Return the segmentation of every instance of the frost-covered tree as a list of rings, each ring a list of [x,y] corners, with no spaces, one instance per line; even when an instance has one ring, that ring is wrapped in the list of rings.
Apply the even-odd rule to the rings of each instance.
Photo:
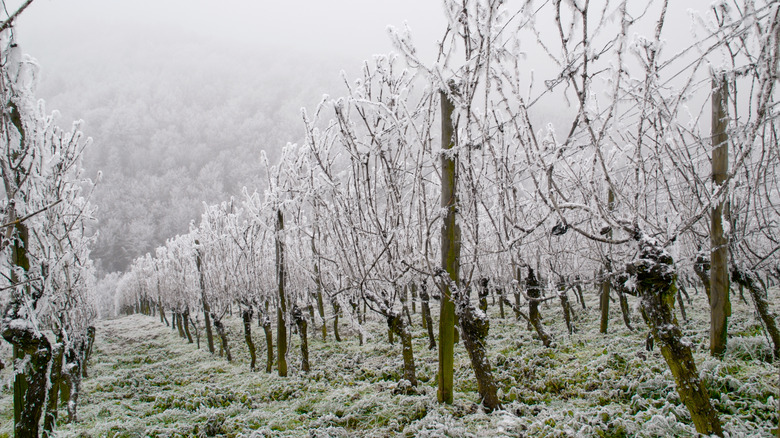
[[[668,2],[651,3],[644,17],[656,17],[643,28],[642,21],[629,19],[637,13],[627,2],[608,2],[604,9],[595,10],[587,4],[557,2],[551,15],[560,36],[554,50],[545,46],[552,59],[563,68],[560,77],[545,84],[551,90],[563,84],[569,90],[577,111],[570,129],[562,136],[549,127],[543,138],[531,138],[528,145],[529,165],[535,169],[534,183],[547,208],[555,213],[563,228],[610,246],[610,276],[626,271],[631,274],[625,286],[641,296],[643,315],[677,382],[677,389],[699,432],[722,434],[719,421],[700,382],[687,341],[682,338],[673,312],[676,277],[672,254],[679,254],[692,233],[715,234],[706,224],[712,207],[718,205],[743,169],[749,168],[759,132],[772,129],[772,118],[767,116],[774,94],[776,55],[777,4],[746,4],[738,9],[747,15],[715,30],[693,45],[675,53],[666,54],[663,38]],[[734,159],[732,168],[711,183],[712,170],[701,162],[720,146],[700,127],[696,113],[692,124],[690,107],[697,100],[716,99],[706,67],[721,69],[719,62],[706,56],[711,52],[735,53],[730,44],[750,46],[761,40],[765,44],[744,49],[735,59],[748,60],[731,66],[731,72],[754,71],[750,108],[731,131]],[[729,311],[715,302],[728,303],[727,285],[725,295],[712,296],[713,338],[725,338],[725,318]],[[621,17],[614,33],[604,32],[605,27],[591,27],[591,22],[601,22],[613,16]],[[518,120],[524,121],[526,131],[534,133],[533,124],[522,115],[528,106],[517,96],[521,109]],[[601,79],[607,84],[606,98],[594,91],[594,84]],[[724,244],[713,237],[713,254]],[[614,194],[614,203],[605,201],[605,193]],[[714,10],[717,18],[725,4],[718,4]],[[720,223],[720,210],[715,208],[713,217]],[[604,65],[602,59],[609,59],[612,65]]]
[[[722,2],[696,20],[690,46],[673,47],[664,41],[671,2],[660,0],[641,5],[624,0],[521,3],[485,0],[444,1],[448,25],[433,64],[422,62],[407,32],[392,32],[399,55],[376,56],[355,80],[347,80],[343,98],[325,97],[312,114],[305,113],[306,142],[302,146],[288,145],[274,167],[265,162],[268,187],[237,202],[209,206],[178,249],[156,254],[177,261],[158,264],[160,271],[182,270],[180,284],[200,285],[198,293],[156,291],[138,275],[120,286],[136,283],[137,307],[147,310],[153,293],[168,308],[197,307],[218,324],[232,306],[239,305],[254,366],[249,324],[256,309],[267,337],[269,373],[273,365],[272,310],[276,310],[278,374],[287,375],[289,329],[294,323],[302,336],[301,369],[307,369],[306,324],[319,320],[326,339],[324,301],[331,302],[334,334],[339,341],[339,316],[350,315],[363,343],[367,308],[387,323],[390,341],[400,338],[404,378],[414,385],[416,378],[406,291],[419,291],[433,349],[432,319],[425,315],[432,283],[439,291],[439,400],[453,402],[455,334],[460,333],[477,379],[481,401],[489,411],[500,406],[488,356],[488,295],[495,292],[501,316],[506,304],[550,347],[557,338],[542,315],[543,303],[558,300],[570,335],[576,328],[568,291],[575,290],[584,310],[583,284],[601,285],[602,332],[606,334],[611,290],[617,294],[626,327],[632,327],[627,295],[636,295],[645,324],[667,363],[697,431],[710,434],[723,432],[675,314],[681,275],[694,271],[710,285],[710,272],[723,281],[723,265],[708,254],[727,249],[731,280],[748,289],[776,347],[780,339],[761,284],[777,263],[778,188],[775,108],[778,47],[778,5],[774,2],[747,2],[734,9]],[[713,339],[723,337],[727,319],[728,288],[712,287]],[[727,102],[729,117],[716,116],[714,122],[726,122],[728,141],[712,141],[713,123],[703,109],[713,102]],[[545,56],[549,67],[536,74],[524,60],[525,50]],[[730,158],[728,170],[713,170],[713,151],[723,152],[724,144]],[[550,124],[542,106],[565,107]],[[725,241],[714,230],[722,223]]]
[[[433,174],[430,146],[435,101],[426,83],[406,69],[398,56],[377,56],[373,62],[364,64],[362,77],[353,83],[347,81],[348,95],[342,98],[323,102],[315,116],[331,112],[334,117],[324,128],[316,129],[317,120],[306,120],[309,133],[306,152],[314,173],[319,178],[316,202],[319,231],[335,244],[335,263],[331,266],[346,283],[341,288],[357,292],[366,305],[386,320],[390,338],[397,336],[401,340],[405,380],[417,385],[409,320],[404,314],[402,299],[414,269],[430,272],[428,258],[432,236],[427,232],[418,235],[418,230],[429,230],[429,211],[419,209],[426,203],[433,203],[421,182]]]
[[[56,114],[47,114],[43,102],[36,100],[34,95],[38,77],[38,67],[35,60],[21,52],[10,26],[12,19],[32,2],[28,1],[1,26],[0,41],[0,92],[2,96],[2,115],[0,123],[3,150],[0,159],[4,198],[2,202],[3,232],[2,249],[3,279],[2,293],[3,316],[0,325],[4,339],[14,346],[14,419],[16,436],[37,436],[42,412],[46,408],[45,433],[52,433],[57,410],[56,399],[62,373],[67,378],[70,395],[68,410],[70,419],[75,420],[79,382],[86,369],[86,364],[94,334],[93,322],[97,314],[95,304],[95,271],[89,258],[90,246],[94,238],[94,208],[89,201],[92,183],[85,178],[81,166],[82,153],[90,141],[84,139],[76,123],[69,132],[56,125]],[[46,334],[52,331],[57,341],[52,342]],[[44,406],[47,396],[51,402]]]

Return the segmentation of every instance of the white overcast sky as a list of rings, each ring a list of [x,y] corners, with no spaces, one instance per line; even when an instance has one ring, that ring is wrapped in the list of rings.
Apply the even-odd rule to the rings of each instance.
[[[36,49],[45,44],[47,50],[56,50],[57,44],[69,44],[85,35],[99,39],[105,32],[132,32],[136,29],[162,28],[185,35],[195,35],[230,44],[252,47],[277,48],[328,55],[343,55],[359,60],[370,58],[374,53],[386,53],[392,49],[386,30],[388,25],[401,26],[407,22],[413,32],[415,42],[425,58],[434,56],[435,43],[444,34],[445,22],[441,0],[145,0],[36,0],[17,22],[21,42],[27,51],[35,56]],[[685,9],[706,10],[713,0],[672,0],[664,36],[674,43],[676,36],[688,34],[690,20]],[[6,0],[9,11],[23,0]],[[629,4],[636,7],[644,6],[647,0],[632,0]]]
[[[415,40],[429,47],[444,34],[445,23],[440,0],[220,0],[36,0],[17,23],[20,43],[35,57],[36,48],[45,43],[48,51],[58,44],[69,44],[85,32],[93,38],[101,38],[104,32],[131,32],[135,29],[152,28],[164,28],[170,31],[213,39],[218,42],[249,47],[277,48],[328,55],[345,55],[359,60],[369,58],[376,53],[386,53],[392,49],[386,30],[388,25],[402,26],[405,21],[413,30]],[[7,1],[9,8],[20,1]]]
[[[387,53],[393,49],[386,30],[389,25],[400,27],[405,23],[411,28],[414,42],[424,63],[432,64],[436,55],[436,42],[443,37],[446,26],[441,0],[112,0],[36,0],[17,22],[18,40],[24,51],[37,58],[47,76],[47,57],[66,52],[68,63],[92,63],[102,55],[94,50],[80,52],[74,48],[90,46],[84,39],[102,39],[113,35],[120,44],[107,44],[99,49],[122,53],[121,45],[160,37],[159,45],[167,44],[159,31],[179,37],[205,39],[241,49],[280,50],[312,57],[314,70],[318,59],[333,58],[347,60],[342,68],[352,72],[365,60],[378,53]],[[666,40],[667,56],[688,45],[691,37],[691,19],[688,9],[707,11],[713,0],[672,0],[662,38]],[[527,53],[528,69],[536,72],[538,80],[559,72],[540,51]],[[629,0],[629,8],[641,12],[647,0]],[[6,0],[9,12],[23,0]],[[557,34],[551,27],[549,37],[557,40]],[[647,15],[652,21],[658,13],[652,12]],[[337,72],[327,71],[323,75],[336,76]],[[542,5],[548,1],[537,0],[535,4]],[[533,36],[527,46],[534,46]],[[510,5],[521,0],[509,0]],[[49,70],[48,76],[57,75]]]

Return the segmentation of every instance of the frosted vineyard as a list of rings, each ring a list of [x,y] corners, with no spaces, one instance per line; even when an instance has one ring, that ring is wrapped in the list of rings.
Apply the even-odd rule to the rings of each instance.
[[[40,67],[18,47],[12,23],[29,1],[2,23],[3,155],[3,306],[5,434],[17,436],[138,436],[698,436],[777,436],[780,341],[776,317],[780,271],[780,155],[776,99],[780,40],[780,3],[767,1],[720,1],[693,12],[672,1],[443,1],[446,20],[433,62],[421,58],[408,29],[390,29],[395,52],[366,60],[358,76],[343,75],[343,92],[301,112],[302,143],[285,145],[273,160],[258,150],[262,183],[202,208],[200,219],[153,251],[136,258],[125,272],[99,273],[90,258],[103,212],[91,204],[95,183],[84,175],[83,151],[92,147],[76,123],[68,133],[34,96]],[[667,40],[666,34],[677,25],[689,28],[685,39]]]

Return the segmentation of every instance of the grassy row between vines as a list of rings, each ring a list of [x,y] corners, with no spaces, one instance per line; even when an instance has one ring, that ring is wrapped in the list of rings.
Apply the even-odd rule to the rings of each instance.
[[[515,322],[508,308],[506,318],[500,320],[497,307],[491,306],[490,356],[505,409],[489,414],[482,413],[468,357],[461,345],[456,347],[456,402],[451,406],[436,403],[436,351],[429,351],[418,313],[413,315],[418,388],[410,392],[400,382],[402,370],[400,344],[389,345],[384,324],[378,319],[369,321],[365,330],[372,335],[361,347],[349,318],[342,318],[342,343],[335,342],[330,331],[327,343],[309,333],[311,373],[300,373],[299,336],[291,335],[290,377],[249,371],[249,358],[239,317],[227,318],[234,361],[230,363],[216,355],[195,348],[153,317],[138,315],[98,322],[97,341],[88,379],[84,381],[78,424],[59,424],[58,437],[290,436],[436,436],[629,437],[696,436],[689,415],[677,396],[672,378],[658,350],[645,351],[646,330],[637,310],[633,308],[633,333],[623,325],[616,302],[612,306],[609,335],[599,335],[595,297],[591,294],[588,311],[577,306],[576,333],[568,337],[559,306],[541,307],[546,326],[556,336],[554,348],[544,348],[523,322]],[[729,436],[768,436],[778,423],[778,366],[770,361],[771,349],[750,307],[733,298],[728,355],[722,362],[707,356],[709,314],[701,293],[688,308],[689,321],[681,325],[694,346],[697,363]],[[13,436],[11,374],[5,369],[0,397],[0,436]],[[261,366],[264,370],[265,348],[261,330],[252,327]],[[780,302],[775,288],[769,302]]]

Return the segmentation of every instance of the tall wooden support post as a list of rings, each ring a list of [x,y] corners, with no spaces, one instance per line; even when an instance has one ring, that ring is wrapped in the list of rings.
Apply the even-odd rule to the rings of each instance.
[[[710,304],[711,309],[710,352],[713,357],[722,357],[726,352],[728,318],[731,313],[729,294],[728,249],[728,237],[724,235],[723,224],[723,217],[726,211],[725,191],[711,213],[711,233],[710,238],[711,248],[710,287],[711,291]],[[728,115],[726,106],[728,97],[728,84],[725,76],[713,77],[712,108],[712,177],[716,190],[725,183],[728,171],[728,138],[727,133]]]
[[[453,149],[455,142],[454,130],[452,116],[455,107],[445,91],[441,91],[441,128],[442,134],[441,169],[441,206],[445,211],[441,232],[441,248],[442,266],[446,273],[446,277],[442,287],[439,332],[438,401],[449,404],[453,403],[453,382],[455,327],[455,306],[450,285],[458,283],[459,275],[460,240],[460,229],[456,220],[458,200],[456,191],[457,181],[457,155]]]
[[[323,297],[323,290],[320,271],[320,262],[315,243],[315,237],[316,229],[312,236],[311,244],[314,260],[314,279],[316,287],[316,297],[318,314],[322,320],[322,325],[321,329],[323,342],[327,341],[327,326],[325,316]]]
[[[196,265],[199,275],[199,282],[201,291],[201,295],[204,314],[204,320],[209,350],[211,354],[215,353],[212,329],[211,325],[210,308],[206,294],[205,279],[202,267],[202,258],[198,240],[195,240],[196,250]]]
[[[600,323],[600,334],[606,334],[608,330],[609,301],[610,291],[611,287],[608,277],[608,271],[605,273],[602,269],[604,279],[601,284],[600,305],[601,314]],[[606,264],[607,270],[611,269],[608,261]]]
[[[609,306],[609,298],[611,291],[611,283],[609,279],[612,270],[611,261],[608,256],[605,266],[606,272],[601,287],[600,306],[601,312],[600,329],[600,333],[606,334],[608,330]],[[610,188],[608,191],[608,210],[611,211],[614,209],[615,199],[614,191]],[[610,229],[607,233],[608,238],[612,238],[612,232]]]
[[[284,257],[284,246],[282,233],[284,229],[284,222],[282,210],[277,208],[276,235],[276,266],[278,285],[278,293],[279,301],[277,307],[277,326],[278,372],[279,376],[283,377],[287,377],[287,363],[286,359],[287,345],[286,317],[287,315],[285,289],[286,271]]]

